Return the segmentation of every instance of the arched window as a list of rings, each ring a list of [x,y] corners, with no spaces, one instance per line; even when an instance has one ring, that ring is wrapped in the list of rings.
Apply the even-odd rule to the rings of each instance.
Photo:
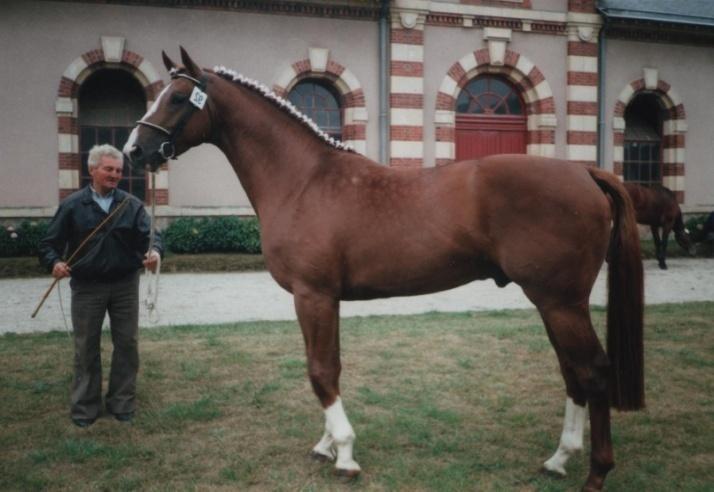
[[[527,133],[527,123],[525,105],[516,87],[502,77],[490,74],[476,77],[463,87],[456,101],[456,160],[479,158],[494,154],[509,153],[526,153]]]
[[[301,81],[292,88],[288,95],[288,100],[302,112],[313,120],[318,126],[322,130],[335,139],[341,140],[342,136],[342,113],[339,98],[334,89],[321,81],[316,79],[306,79]]]
[[[657,97],[653,94],[641,93],[636,96],[628,105],[625,112],[624,152],[623,175],[625,181],[638,183],[644,185],[661,184],[662,180],[662,132],[663,110]]]
[[[146,101],[141,84],[127,71],[116,69],[102,69],[90,75],[80,88],[79,97],[79,142],[81,161],[81,187],[92,181],[87,169],[87,159],[89,151],[94,145],[109,143],[121,150],[137,120],[146,112]],[[131,193],[143,201],[146,196],[146,181],[143,170],[135,170],[124,164],[123,177],[119,185],[120,188]]]
[[[457,113],[485,115],[524,115],[524,110],[521,99],[516,90],[512,85],[501,79],[493,76],[482,76],[471,81],[463,88],[457,99],[456,108]]]

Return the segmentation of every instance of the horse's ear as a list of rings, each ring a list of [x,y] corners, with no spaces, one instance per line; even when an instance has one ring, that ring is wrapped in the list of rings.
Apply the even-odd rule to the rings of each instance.
[[[166,53],[162,49],[162,57],[164,65],[167,71],[171,72],[170,71],[176,68],[176,64],[170,59]]]
[[[190,57],[184,48],[180,45],[181,58],[184,66],[190,75],[196,78],[200,77],[202,73],[201,69],[198,66]]]

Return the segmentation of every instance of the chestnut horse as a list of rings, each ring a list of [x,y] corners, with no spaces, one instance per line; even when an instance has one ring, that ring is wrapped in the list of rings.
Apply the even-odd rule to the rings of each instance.
[[[674,192],[664,186],[658,185],[649,187],[633,183],[623,183],[632,200],[636,213],[636,219],[638,223],[650,226],[651,231],[655,246],[657,260],[661,269],[667,269],[666,260],[666,252],[669,233],[673,231],[677,242],[687,253],[692,251],[692,243],[683,221],[681,211]]]
[[[496,156],[477,161],[465,161],[435,168],[397,169],[381,166],[328,137],[291,105],[263,86],[223,67],[202,71],[181,48],[183,67],[178,67],[163,53],[163,59],[172,79],[131,134],[123,150],[133,167],[156,170],[162,163],[203,142],[212,143],[224,152],[241,182],[260,221],[262,244],[267,268],[280,286],[292,293],[305,344],[309,379],[325,413],[325,430],[312,452],[317,459],[336,460],[336,473],[352,477],[361,471],[353,456],[354,433],[340,396],[339,301],[422,294],[448,289],[478,279],[493,279],[500,287],[515,281],[538,309],[559,362],[566,389],[565,423],[557,452],[543,464],[546,469],[562,475],[569,456],[581,449],[587,404],[589,408],[591,431],[590,471],[585,488],[601,490],[607,472],[614,466],[610,429],[610,405],[626,411],[644,406],[642,327],[643,298],[642,267],[634,212],[629,197],[615,175],[560,160],[521,155]],[[609,289],[607,355],[591,324],[588,296],[606,255],[609,263]]]

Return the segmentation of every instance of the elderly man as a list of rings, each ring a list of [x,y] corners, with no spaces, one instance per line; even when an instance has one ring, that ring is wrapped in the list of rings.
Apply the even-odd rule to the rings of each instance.
[[[113,348],[108,390],[106,396],[106,410],[121,422],[130,422],[136,410],[136,382],[139,363],[138,348],[139,277],[142,266],[154,271],[163,250],[160,236],[156,234],[152,250],[148,252],[150,240],[150,220],[141,201],[117,188],[122,176],[123,157],[120,151],[110,145],[99,145],[91,149],[88,158],[88,171],[91,177],[91,184],[63,199],[49,226],[47,233],[40,243],[39,252],[40,261],[55,278],[71,277],[70,285],[72,292],[71,308],[74,342],[74,376],[71,392],[71,420],[78,427],[88,427],[100,416],[102,409],[102,374],[100,350],[101,331],[105,313],[109,314]],[[72,255],[85,238],[118,207],[122,207],[76,255],[72,265],[62,259]]]

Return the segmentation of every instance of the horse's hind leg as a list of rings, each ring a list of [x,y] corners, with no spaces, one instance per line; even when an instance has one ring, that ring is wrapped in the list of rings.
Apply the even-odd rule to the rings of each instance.
[[[655,249],[656,257],[658,261],[659,268],[665,270],[667,269],[666,260],[666,252],[669,230],[665,227],[663,227],[661,239],[660,236],[658,227],[651,226],[651,231],[653,239],[655,245]]]
[[[546,462],[545,467],[562,474],[565,463],[572,453],[581,445],[586,401],[589,407],[591,430],[591,448],[590,471],[584,490],[600,490],[607,474],[614,465],[610,429],[610,418],[608,388],[608,362],[607,357],[592,327],[587,304],[583,303],[578,305],[574,305],[539,308],[554,347],[557,353],[565,380],[569,401],[566,405],[566,414],[563,432],[558,450],[551,459]]]
[[[310,291],[296,292],[294,298],[297,315],[305,341],[309,379],[315,393],[323,406],[325,417],[325,429],[322,439],[313,447],[312,456],[321,460],[332,460],[336,458],[336,472],[341,475],[351,477],[358,475],[361,467],[353,458],[353,445],[355,434],[344,410],[339,390],[339,378],[341,370],[339,335],[339,300]]]

